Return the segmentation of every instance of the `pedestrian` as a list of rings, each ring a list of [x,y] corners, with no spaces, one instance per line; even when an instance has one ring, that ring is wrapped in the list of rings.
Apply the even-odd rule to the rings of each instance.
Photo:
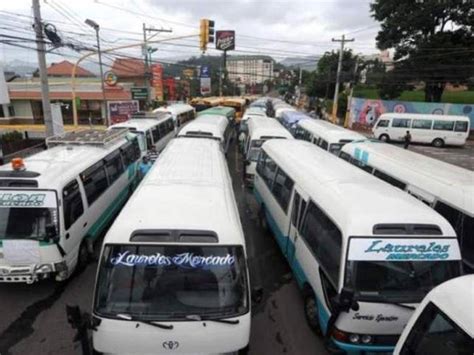
[[[139,168],[140,174],[142,178],[146,175],[151,168],[152,165],[148,157],[146,156],[144,156],[141,163],[140,162]]]
[[[406,134],[404,137],[404,149],[408,149],[409,145],[411,142],[411,138],[412,138],[410,133],[407,129]]]
[[[239,144],[240,149],[243,154],[244,152],[244,146],[246,138],[246,133],[243,131],[242,130],[238,138]]]

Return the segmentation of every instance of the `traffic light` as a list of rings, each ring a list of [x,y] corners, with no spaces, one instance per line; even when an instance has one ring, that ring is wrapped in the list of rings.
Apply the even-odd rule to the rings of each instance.
[[[204,53],[207,49],[207,45],[208,43],[212,43],[214,42],[214,38],[215,28],[214,30],[215,23],[214,21],[206,19],[201,19],[200,22],[200,48]]]

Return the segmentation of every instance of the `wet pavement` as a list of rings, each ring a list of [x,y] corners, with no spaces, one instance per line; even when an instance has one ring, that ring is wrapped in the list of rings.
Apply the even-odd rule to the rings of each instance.
[[[234,146],[229,150],[228,157],[229,169],[232,177],[234,190],[246,239],[251,283],[253,287],[261,286],[264,291],[263,301],[253,309],[250,354],[296,354],[300,355],[313,354],[326,354],[322,339],[313,333],[306,323],[303,311],[303,299],[287,264],[271,234],[261,229],[257,217],[257,206],[251,190],[242,186],[242,162]],[[47,281],[31,285],[17,284],[0,284],[0,355],[47,354],[83,354],[80,345],[73,342],[75,331],[68,325],[65,310],[65,305],[79,305],[83,311],[91,312],[92,298],[97,263],[93,262],[83,272],[64,283],[58,283]]]

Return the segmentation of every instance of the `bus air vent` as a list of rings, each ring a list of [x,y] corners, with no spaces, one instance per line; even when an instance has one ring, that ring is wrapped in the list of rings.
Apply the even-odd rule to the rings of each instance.
[[[194,230],[138,230],[133,232],[130,238],[130,242],[149,242],[180,243],[218,243],[219,240],[216,233],[212,231]]]
[[[376,235],[443,235],[440,229],[437,225],[425,224],[378,224],[373,227],[373,234]]]

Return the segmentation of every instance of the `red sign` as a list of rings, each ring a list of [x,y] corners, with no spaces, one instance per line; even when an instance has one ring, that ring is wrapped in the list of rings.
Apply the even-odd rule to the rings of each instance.
[[[232,31],[226,30],[224,31],[216,31],[216,49],[225,51],[230,50],[234,50],[235,48],[235,31]]]
[[[110,124],[114,124],[126,121],[130,119],[131,115],[139,111],[139,102],[136,100],[131,100],[127,101],[107,101],[109,116],[109,120]]]
[[[151,84],[152,86],[155,90],[155,96],[156,100],[161,101],[163,101],[163,69],[161,65],[159,64],[154,64],[151,66],[152,72],[152,79]]]

